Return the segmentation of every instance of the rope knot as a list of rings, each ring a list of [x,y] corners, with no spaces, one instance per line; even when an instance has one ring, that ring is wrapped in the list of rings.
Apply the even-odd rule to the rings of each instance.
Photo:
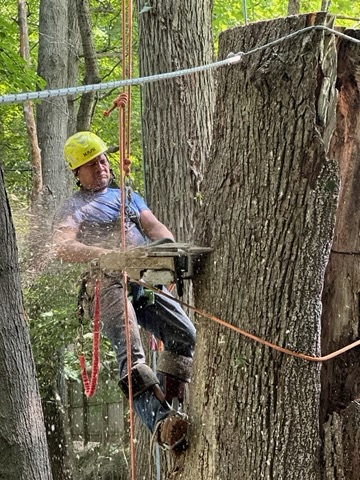
[[[131,165],[131,160],[129,158],[125,158],[123,162],[123,170],[125,174],[125,175],[129,176],[130,175]]]
[[[108,117],[112,111],[116,108],[120,108],[120,107],[124,108],[126,105],[128,101],[128,94],[124,92],[114,99],[112,107],[111,106],[110,109],[104,111],[103,114],[104,116]]]

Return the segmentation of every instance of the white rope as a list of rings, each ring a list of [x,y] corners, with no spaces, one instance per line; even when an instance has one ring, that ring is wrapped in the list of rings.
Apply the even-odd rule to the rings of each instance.
[[[317,30],[325,31],[356,44],[360,46],[360,40],[359,40],[323,25],[317,25],[315,26],[307,27],[279,38],[273,41],[245,52],[239,52],[235,54],[230,54],[226,59],[196,67],[143,77],[129,79],[89,85],[31,92],[4,95],[0,96],[0,104],[4,104],[19,103],[27,101],[44,99],[52,97],[60,97],[64,96],[123,87],[128,86],[136,86],[159,81],[175,78],[209,70],[217,69],[221,67],[239,63],[243,58],[278,44],[288,39],[291,39],[302,34]]]

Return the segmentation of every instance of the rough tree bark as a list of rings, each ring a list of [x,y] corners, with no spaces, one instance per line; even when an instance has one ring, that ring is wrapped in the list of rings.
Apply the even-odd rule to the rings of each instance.
[[[332,239],[338,191],[337,163],[327,160],[329,141],[334,126],[335,110],[336,50],[334,37],[314,30],[245,58],[240,64],[222,69],[219,75],[212,155],[204,184],[204,207],[197,228],[197,242],[214,246],[215,250],[207,259],[195,283],[195,302],[197,306],[273,343],[315,356],[320,354],[321,291]],[[191,447],[177,478],[240,479],[298,479],[317,480],[321,479],[319,419],[320,387],[320,364],[296,359],[255,343],[204,319],[199,319],[194,381],[191,387],[190,417],[192,424]],[[256,23],[221,34],[219,45],[221,59],[231,52],[245,51],[310,25],[328,22],[325,14],[314,14]]]
[[[145,182],[148,201],[156,214],[172,230],[179,241],[191,241],[193,234],[195,203],[201,200],[200,184],[203,178],[204,165],[211,144],[213,101],[213,74],[208,72],[166,81],[148,84],[142,88],[143,104],[143,151],[145,166]],[[155,0],[151,2],[139,0],[139,45],[140,71],[142,76],[177,70],[210,63],[213,59],[211,28],[212,1],[199,2],[195,0],[175,1]],[[169,181],[164,181],[165,175]]]
[[[211,140],[214,93],[214,81],[212,71],[200,74],[146,85],[142,87],[143,151],[145,170],[146,199],[154,212],[173,232],[177,240],[191,242],[193,238],[195,208],[201,201],[201,185],[205,163],[209,152]],[[139,18],[139,55],[141,76],[173,71],[209,63],[213,60],[212,35],[212,0],[200,2],[196,0],[178,0],[170,2],[163,0],[138,0]],[[137,465],[140,478],[148,478],[148,458],[143,455],[143,448],[137,448]],[[148,432],[142,437],[137,427],[137,436],[140,440],[140,446],[149,444]],[[164,471],[172,468],[168,458],[163,455],[161,462]]]
[[[68,59],[67,63],[68,67],[67,74],[67,82],[68,86],[72,86],[77,85],[78,79],[78,70],[81,46],[81,39],[78,22],[77,13],[77,0],[68,0],[68,34],[67,39],[69,47],[68,50]],[[76,131],[77,121],[77,116],[76,95],[69,95],[67,98],[68,117],[67,128],[67,136],[73,135]]]
[[[28,329],[23,308],[14,228],[11,220],[10,209],[5,190],[3,174],[0,168],[0,300],[0,383],[1,387],[0,404],[0,478],[6,480],[52,480],[48,456],[45,431],[37,382]]]
[[[42,102],[37,107],[37,124],[39,145],[41,150],[42,158],[43,189],[38,202],[38,208],[32,212],[38,223],[38,228],[33,230],[34,239],[32,249],[35,255],[40,254],[43,259],[50,242],[51,231],[53,216],[61,200],[68,195],[71,186],[69,173],[63,158],[63,146],[67,137],[67,126],[68,114],[66,97],[55,97]],[[50,89],[67,87],[68,31],[68,1],[51,2],[43,0],[40,3],[39,24],[39,39],[38,74],[46,80],[46,88]],[[39,232],[37,237],[35,231]]]
[[[338,85],[339,92],[337,114],[337,125],[329,155],[339,160],[341,184],[334,239],[329,263],[325,277],[322,344],[324,355],[359,338],[360,318],[359,294],[360,290],[360,241],[359,237],[360,223],[360,200],[359,193],[360,171],[360,78],[359,74],[360,60],[360,48],[347,40],[339,40]],[[325,364],[322,370],[322,415],[321,422],[324,426],[324,456],[327,480],[354,480],[359,477],[360,463],[358,453],[360,445],[360,407],[359,403],[360,393],[360,352],[355,349]],[[347,34],[360,40],[360,31],[346,31]]]
[[[31,251],[33,255],[31,262],[35,275],[49,265],[53,217],[60,202],[71,192],[71,176],[63,157],[63,146],[68,135],[68,101],[66,97],[57,97],[41,102],[37,108],[37,125],[39,144],[41,149],[42,159],[43,189],[32,211],[33,221],[31,232]],[[72,26],[73,19],[69,17],[69,13],[73,11],[74,4],[65,0],[54,2],[47,0],[41,0],[39,16],[39,37],[38,74],[46,80],[46,88],[51,89],[68,87],[68,70],[69,50],[68,39],[73,37],[67,26]],[[64,413],[59,407],[59,403],[56,399],[57,391],[49,398],[43,399],[46,425],[51,427],[47,431],[50,458],[54,480],[68,480],[72,477],[68,467],[68,453]],[[49,379],[49,385],[54,385],[54,379]],[[49,401],[53,401],[50,409]],[[56,429],[51,429],[55,425]]]

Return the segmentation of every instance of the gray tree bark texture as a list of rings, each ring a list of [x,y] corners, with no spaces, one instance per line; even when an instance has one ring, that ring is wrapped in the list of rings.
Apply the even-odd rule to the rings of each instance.
[[[37,112],[39,142],[42,152],[44,183],[49,189],[56,202],[63,198],[65,188],[69,180],[68,171],[63,156],[63,146],[67,137],[67,102],[65,97],[48,100],[39,104]],[[47,81],[46,88],[62,88],[67,86],[68,30],[68,6],[67,1],[55,2],[42,1],[40,7],[39,44],[38,73]]]
[[[323,299],[322,340],[323,353],[326,354],[359,339],[359,322],[360,312],[359,294],[360,288],[360,241],[359,237],[360,221],[360,200],[359,195],[360,173],[360,78],[359,74],[360,60],[360,51],[358,46],[346,40],[340,39],[338,49],[338,89],[337,126],[332,141],[329,155],[333,158],[339,159],[339,164],[341,183],[334,238],[329,264],[326,272]],[[324,426],[324,456],[327,480],[354,480],[359,478],[360,460],[358,455],[360,444],[360,402],[360,356],[359,349],[355,349],[329,362],[325,363],[322,370],[322,415],[321,422]],[[349,30],[344,32],[360,40],[360,31]]]
[[[29,335],[22,303],[21,288],[14,228],[12,223],[9,204],[5,193],[3,173],[0,169],[0,230],[0,373],[0,480],[52,480],[49,462],[44,423]]]
[[[288,15],[294,15],[299,13],[300,11],[300,0],[289,0],[288,3]]]
[[[213,246],[214,252],[206,258],[195,282],[195,302],[196,306],[266,340],[295,351],[315,356],[320,355],[321,311],[321,296],[334,228],[339,182],[336,162],[328,159],[329,141],[335,125],[337,45],[334,36],[316,30],[284,41],[275,46],[245,57],[240,64],[226,67],[219,72],[212,153],[203,185],[203,207],[196,231],[197,243]],[[190,394],[191,447],[178,466],[177,478],[238,479],[318,480],[322,478],[319,423],[320,395],[320,365],[276,352],[199,316],[197,320],[198,336],[195,358],[195,373]],[[331,22],[325,14],[308,14],[252,24],[223,32],[219,42],[220,58],[226,58],[230,52],[247,51],[308,26]]]
[[[143,109],[143,125],[145,176],[146,195],[152,209],[163,222],[170,227],[178,241],[191,241],[193,236],[194,214],[196,203],[201,200],[200,184],[203,179],[203,170],[210,146],[212,129],[213,95],[213,74],[208,72],[200,74],[145,85],[142,89]],[[144,0],[140,0],[138,4],[139,10],[139,51],[141,75],[149,75],[172,71],[210,63],[213,59],[211,28],[212,1],[180,0],[169,2],[165,0],[153,0],[148,11],[145,7],[149,4]],[[165,176],[171,181],[164,181]]]
[[[71,184],[71,176],[68,170],[63,157],[63,146],[67,137],[68,115],[66,97],[58,97],[41,102],[37,107],[37,121],[38,139],[42,157],[43,190],[39,198],[37,211],[32,212],[38,223],[37,227],[38,237],[34,236],[33,249],[35,255],[43,253],[49,243],[54,212],[59,204],[69,193]],[[57,2],[44,1],[40,2],[39,25],[39,39],[38,74],[46,80],[46,88],[50,89],[66,87],[68,79],[67,75],[68,69],[68,2],[64,0]],[[37,240],[39,242],[38,249],[35,248]]]
[[[41,155],[38,143],[36,125],[32,102],[27,101],[23,105],[24,116],[30,148],[30,154],[32,170],[32,197],[36,198],[42,189],[41,159]],[[18,0],[18,20],[20,36],[20,53],[29,66],[30,64],[30,50],[28,33],[27,14],[27,6],[24,0]]]
[[[189,242],[193,241],[195,209],[201,201],[201,188],[206,160],[210,150],[214,99],[214,80],[213,71],[200,74],[148,84],[142,87],[142,102],[143,152],[145,168],[145,179],[146,199],[157,217],[169,227],[177,240]],[[139,45],[140,75],[144,76],[182,69],[209,63],[213,61],[212,35],[212,1],[180,0],[169,2],[165,0],[154,0],[150,2],[138,0],[139,20]],[[136,436],[139,441],[137,451],[137,473],[140,478],[149,478],[149,459],[147,454],[149,442],[149,434],[137,426]],[[161,454],[162,477],[172,469],[171,455]],[[186,286],[187,294],[191,296],[190,287],[189,282]]]
[[[73,101],[64,97],[59,97],[41,102],[37,108],[37,125],[39,145],[41,149],[42,163],[43,188],[36,202],[32,205],[31,242],[30,252],[32,256],[29,261],[34,278],[47,267],[51,258],[51,245],[52,227],[54,215],[60,203],[71,192],[72,176],[65,162],[63,155],[63,146],[68,136],[69,114],[73,114],[73,110],[68,111],[68,102]],[[67,87],[72,78],[71,73],[76,72],[77,62],[68,64],[72,57],[68,50],[78,53],[71,39],[77,39],[77,30],[73,31],[75,4],[73,0],[62,0],[58,2],[51,2],[47,0],[42,0],[40,4],[39,21],[39,39],[38,72],[46,81],[46,88],[51,89]],[[54,480],[68,480],[71,476],[69,470],[67,441],[66,434],[66,419],[59,406],[60,402],[52,398],[53,404],[44,409],[46,425],[57,426],[54,430],[47,430],[50,461]],[[48,380],[51,387],[54,382],[53,378]]]

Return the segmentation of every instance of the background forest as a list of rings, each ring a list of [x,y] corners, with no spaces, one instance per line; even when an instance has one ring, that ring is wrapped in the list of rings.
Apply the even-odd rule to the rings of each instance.
[[[80,375],[74,345],[79,334],[79,327],[75,312],[76,299],[80,270],[76,267],[66,267],[52,264],[46,256],[49,236],[32,234],[39,228],[37,214],[37,198],[32,150],[24,116],[24,106],[20,104],[0,105],[0,141],[1,151],[0,166],[4,173],[5,183],[16,231],[22,277],[23,295],[30,326],[31,338],[40,389],[45,413],[48,405],[56,403],[56,407],[45,414],[48,426],[60,422],[66,439],[66,429],[58,413],[66,402],[65,382],[70,379],[80,383]],[[41,38],[39,34],[39,12],[47,7],[51,0],[30,0],[26,3],[29,55],[26,60],[20,52],[20,38],[18,4],[0,0],[0,95],[34,91],[65,86],[43,78],[42,72],[51,70],[51,65],[43,65],[44,58],[41,54]],[[325,8],[336,17],[335,27],[360,28],[360,3],[349,0],[341,0],[328,2],[314,1],[248,0],[244,2],[215,0],[213,6],[212,26],[215,60],[219,34],[226,29],[252,22],[285,16],[289,13],[301,13],[321,10]],[[121,3],[114,1],[97,1],[89,0],[88,11],[91,28],[96,70],[94,78],[89,77],[89,68],[83,46],[79,48],[70,43],[62,47],[68,56],[76,52],[77,68],[71,86],[120,80],[123,76],[121,64]],[[103,112],[108,109],[119,92],[114,89],[95,93],[87,120],[82,123],[79,114],[82,99],[80,95],[72,100],[72,128],[84,125],[99,135],[115,150],[118,143],[118,125],[116,113],[109,117],[104,117]],[[144,177],[146,166],[143,155],[141,88],[133,87],[132,92],[131,140],[132,179],[134,188],[146,196]],[[102,365],[105,385],[112,374],[114,368],[113,355],[103,339]],[[33,109],[38,126],[44,139],[48,121],[50,126],[51,117],[45,117],[40,102],[33,102]],[[133,42],[134,62],[132,77],[139,77],[137,21],[134,22]],[[67,174],[64,166],[64,183],[60,177],[58,189],[66,191],[72,188],[72,180]],[[53,468],[54,479],[69,478],[75,473],[61,473]],[[43,168],[50,165],[49,150],[44,148]],[[113,169],[118,173],[118,157],[116,151],[111,158]],[[86,348],[90,348],[91,333],[85,335]],[[98,393],[105,398],[110,391],[105,387]],[[57,162],[62,156],[61,147],[53,161]],[[56,126],[51,126],[51,135],[56,135]],[[145,3],[139,15],[143,14],[148,7]],[[54,108],[60,111],[62,107],[53,103]],[[80,478],[94,478],[91,470],[89,476]]]

